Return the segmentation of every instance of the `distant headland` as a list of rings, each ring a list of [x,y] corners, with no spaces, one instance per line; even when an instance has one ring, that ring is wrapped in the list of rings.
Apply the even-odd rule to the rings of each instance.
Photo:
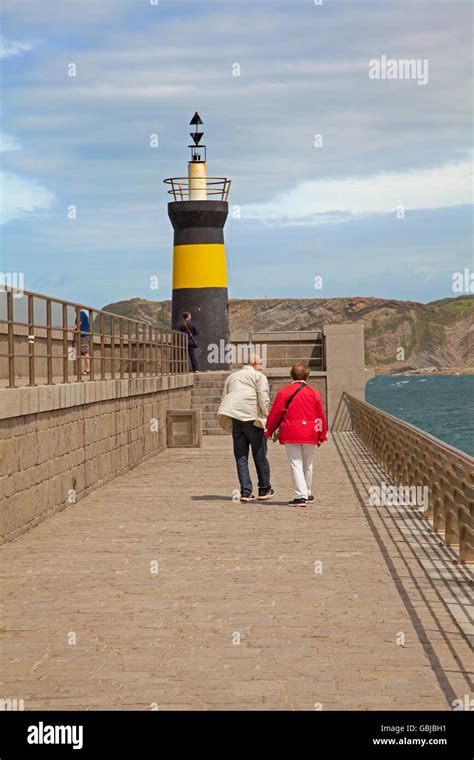
[[[474,374],[474,295],[464,295],[453,298],[446,298],[425,304],[417,302],[367,297],[300,299],[269,298],[265,299],[229,299],[229,320],[231,333],[236,330],[313,330],[325,323],[335,324],[360,322],[364,324],[367,366],[374,368],[378,374],[418,374],[453,373]],[[171,300],[157,301],[136,298],[105,305],[104,310],[144,321],[157,326],[170,326],[171,314]]]

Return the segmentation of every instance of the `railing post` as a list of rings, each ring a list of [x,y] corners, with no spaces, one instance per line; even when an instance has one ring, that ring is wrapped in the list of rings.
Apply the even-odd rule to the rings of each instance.
[[[146,376],[151,376],[152,373],[151,368],[151,326],[145,327],[145,331],[148,336],[146,353],[147,365]]]
[[[100,338],[100,360],[101,376],[101,380],[105,380],[105,347],[104,324],[104,314],[101,312],[99,320]]]
[[[28,294],[28,326],[29,360],[29,386],[35,386],[35,345],[34,322],[34,302],[32,294]]]
[[[164,342],[163,340],[164,332],[161,328],[159,333],[160,339],[160,375],[163,376],[164,374]]]
[[[110,327],[110,338],[111,344],[110,342],[111,350],[111,375],[112,379],[115,379],[115,338],[114,334],[115,328],[115,321],[112,316],[109,321]]]
[[[121,317],[119,322],[120,342],[120,379],[124,379],[124,322]]]
[[[10,289],[6,291],[7,299],[7,312],[8,334],[8,353],[9,375],[9,388],[15,388],[15,361],[14,338],[14,316],[13,293]]]
[[[53,385],[52,358],[52,319],[51,300],[47,298],[46,305],[46,322],[47,344],[46,350],[47,354],[47,385]]]
[[[68,372],[69,352],[68,329],[68,322],[67,324],[68,317],[67,304],[63,302],[62,307],[62,317],[63,339],[63,382],[68,384]]]
[[[155,377],[158,375],[157,348],[157,329],[155,326],[153,329],[153,374]]]
[[[76,326],[75,342],[76,350],[76,370],[77,382],[82,382],[82,363],[81,352],[81,326],[80,311],[80,307],[76,306],[75,310]]]
[[[94,313],[92,309],[89,309],[89,345],[90,367],[90,373],[89,377],[90,381],[94,381]]]
[[[140,333],[141,325],[137,323],[136,326],[135,336],[136,338],[136,346],[137,362],[136,366],[137,370],[137,377],[141,377],[141,348]]]

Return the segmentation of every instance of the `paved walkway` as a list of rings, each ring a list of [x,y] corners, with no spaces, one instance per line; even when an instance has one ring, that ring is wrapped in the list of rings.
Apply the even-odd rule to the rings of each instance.
[[[472,632],[468,568],[452,564],[452,557],[414,514],[406,509],[367,507],[367,486],[381,476],[353,434],[338,434],[317,452],[317,504],[298,510],[285,505],[291,486],[284,451],[272,443],[273,483],[278,493],[274,502],[247,506],[230,499],[236,484],[229,438],[206,439],[202,450],[168,450],[92,494],[2,549],[4,679],[0,697],[24,699],[26,709],[239,709],[367,709],[451,709],[451,702],[472,693],[472,659],[468,639]]]

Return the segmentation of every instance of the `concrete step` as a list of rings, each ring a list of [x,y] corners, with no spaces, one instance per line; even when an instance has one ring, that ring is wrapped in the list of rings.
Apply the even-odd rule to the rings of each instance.
[[[191,400],[198,404],[220,404],[223,396],[219,393],[204,393],[200,396],[195,396],[193,392],[191,395]]]
[[[202,398],[208,396],[217,397],[222,398],[223,388],[215,388],[212,387],[208,388],[193,388],[192,393],[193,398]]]
[[[202,413],[202,425],[203,435],[217,436],[226,434],[218,424],[216,418],[217,411],[221,402],[225,381],[229,372],[217,373],[196,374],[191,399],[191,409],[200,409]]]
[[[215,371],[198,372],[195,379],[198,381],[211,378],[227,377],[230,373],[230,371],[222,370],[217,370]]]
[[[207,384],[224,384],[225,380],[227,379],[227,375],[220,376],[201,376],[198,374],[194,376],[194,385],[199,386]]]
[[[209,383],[198,385],[193,386],[193,392],[199,395],[200,394],[211,391],[222,393],[224,388],[224,383],[209,382]]]
[[[213,402],[221,401],[223,394],[219,391],[213,391],[208,389],[208,393],[203,393],[197,394],[192,392],[191,396],[192,400],[196,401],[198,403],[209,403],[209,398]]]

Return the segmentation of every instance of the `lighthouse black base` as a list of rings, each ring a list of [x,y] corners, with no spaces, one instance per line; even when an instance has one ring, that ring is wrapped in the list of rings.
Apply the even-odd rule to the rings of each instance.
[[[172,315],[172,328],[177,329],[182,319],[183,312],[190,311],[199,333],[199,346],[197,357],[200,371],[229,369],[229,357],[225,348],[228,341],[228,300],[226,259],[223,229],[228,213],[228,202],[202,200],[198,201],[176,201],[168,203],[168,213],[174,229]]]
[[[185,288],[173,291],[172,312],[172,327],[176,330],[182,319],[183,312],[190,311],[199,331],[198,341],[199,345],[196,355],[200,371],[219,370],[229,370],[229,360],[225,348],[228,341],[228,293],[227,288],[212,288]]]

